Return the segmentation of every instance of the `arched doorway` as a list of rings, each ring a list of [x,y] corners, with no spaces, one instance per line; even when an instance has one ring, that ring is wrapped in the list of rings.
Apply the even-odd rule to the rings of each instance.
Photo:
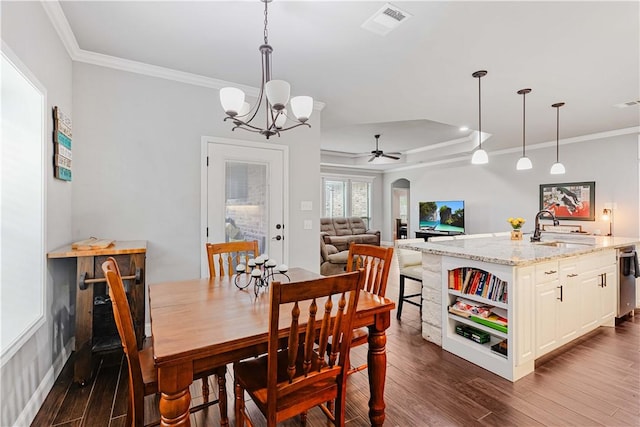
[[[410,181],[406,179],[402,178],[391,183],[391,189],[392,201],[391,205],[392,231],[392,235],[395,239],[408,238],[410,203]]]

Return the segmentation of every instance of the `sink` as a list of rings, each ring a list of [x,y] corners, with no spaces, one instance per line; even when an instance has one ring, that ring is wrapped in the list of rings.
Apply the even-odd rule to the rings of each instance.
[[[542,242],[534,243],[537,245],[553,247],[564,248],[582,248],[586,247],[593,246],[593,244],[587,243],[570,242],[558,241],[550,241],[548,242]]]

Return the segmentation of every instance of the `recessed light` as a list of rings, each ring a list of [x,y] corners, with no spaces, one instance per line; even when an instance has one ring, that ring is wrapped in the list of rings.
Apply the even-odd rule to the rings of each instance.
[[[467,126],[462,126],[458,129],[461,131],[465,131],[469,130],[469,127]]]

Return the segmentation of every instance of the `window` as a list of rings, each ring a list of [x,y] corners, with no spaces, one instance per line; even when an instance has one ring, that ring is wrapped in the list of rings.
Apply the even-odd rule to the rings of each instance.
[[[45,92],[36,81],[28,76],[28,71],[4,44],[2,50],[1,76],[2,140],[0,147],[0,289],[1,337],[0,343],[2,363],[6,362],[44,322],[44,265],[45,261],[44,228],[44,202],[45,140]]]
[[[371,220],[371,189],[373,177],[358,177],[354,176],[350,177],[325,175],[322,179],[322,184],[323,209],[322,216],[327,217],[349,217],[353,216],[362,218],[368,227]]]

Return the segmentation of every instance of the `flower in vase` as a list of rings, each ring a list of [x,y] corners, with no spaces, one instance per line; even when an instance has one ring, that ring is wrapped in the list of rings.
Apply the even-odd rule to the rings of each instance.
[[[520,217],[515,218],[511,217],[506,220],[508,221],[514,230],[520,230],[526,221],[524,218]]]

